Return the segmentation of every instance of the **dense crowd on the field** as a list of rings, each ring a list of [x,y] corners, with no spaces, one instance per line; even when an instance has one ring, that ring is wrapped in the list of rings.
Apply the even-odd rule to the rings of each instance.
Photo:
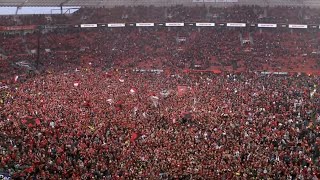
[[[307,179],[316,180],[320,178],[319,148],[320,144],[320,101],[318,52],[320,36],[318,30],[291,30],[242,28],[198,28],[194,27],[172,28],[153,28],[61,29],[47,32],[22,34],[0,34],[0,172],[7,171],[16,179],[197,179]],[[314,23],[319,21],[319,11],[305,8],[276,7],[272,8],[250,7],[232,7],[220,9],[209,7],[190,7],[176,6],[168,8],[148,7],[101,9],[85,8],[71,16],[53,16],[50,21],[44,15],[15,17],[15,21],[8,17],[0,17],[0,21],[8,25],[35,24],[116,22],[183,21],[259,22]],[[264,74],[259,71],[288,72],[281,75]],[[195,69],[209,71],[195,74]],[[40,49],[39,55],[34,51]]]
[[[65,73],[49,73],[31,78],[1,91],[1,161],[0,168],[10,171],[14,177],[54,179],[88,179],[94,177],[98,179],[122,179],[141,178],[162,179],[172,178],[215,179],[249,179],[253,178],[264,179],[318,179],[320,174],[319,143],[319,78],[315,76],[297,75],[285,76],[253,74],[222,74],[224,75],[162,73],[158,74],[127,71],[107,71],[91,68]]]

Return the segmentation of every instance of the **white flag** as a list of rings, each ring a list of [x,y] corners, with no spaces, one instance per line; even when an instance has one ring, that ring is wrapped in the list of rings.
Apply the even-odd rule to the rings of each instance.
[[[114,102],[113,101],[112,99],[108,99],[107,101],[110,105]]]
[[[133,110],[133,114],[135,117],[138,110],[138,107],[135,106]]]
[[[131,90],[130,88],[130,94],[133,95],[137,92],[132,88]]]
[[[14,78],[14,80],[16,83],[19,77],[17,74]]]
[[[170,95],[170,91],[166,90],[164,90],[160,92],[160,95],[165,98],[169,96]]]
[[[150,99],[151,97],[151,101],[152,101],[154,106],[157,107],[159,103],[157,102],[159,102],[159,98],[156,96],[151,96]]]

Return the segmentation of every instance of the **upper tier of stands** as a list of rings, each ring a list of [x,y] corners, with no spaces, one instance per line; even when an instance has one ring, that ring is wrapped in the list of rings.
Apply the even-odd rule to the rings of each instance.
[[[211,21],[220,22],[232,22],[236,21],[240,22],[285,23],[297,23],[320,24],[320,13],[319,9],[313,9],[305,7],[269,7],[247,6],[235,6],[223,8],[201,6],[191,7],[187,7],[178,5],[180,6],[164,7],[157,7],[151,6],[125,7],[123,6],[111,8],[82,8],[74,14],[56,15],[39,15],[17,16],[0,16],[0,24],[8,26],[11,25],[26,25],[65,24],[90,23],[121,22],[168,22],[181,21],[186,22],[203,21],[207,22]]]
[[[95,66],[107,68],[113,67],[118,68],[170,69],[193,69],[240,72],[245,71],[276,71],[295,72],[318,73],[319,45],[320,35],[318,29],[304,30],[273,29],[231,28],[204,28],[184,27],[182,28],[109,28],[87,29],[75,28],[50,31],[40,37],[40,60],[43,67],[52,70],[59,70],[72,67],[87,66],[89,62]],[[268,8],[253,6],[229,7],[225,8],[203,7],[186,7],[182,6],[164,7],[144,7],[117,7],[109,9],[103,8],[83,8],[73,15],[62,15],[6,16],[1,17],[1,24],[6,26],[17,25],[74,24],[108,22],[234,22],[293,23],[319,23],[320,12],[315,9],[296,7],[273,7]],[[1,33],[0,38],[0,43],[1,65],[1,79],[6,79],[8,73],[12,75],[16,73],[12,68],[12,64],[22,61],[36,62],[38,55],[30,52],[38,49],[38,36],[37,32],[27,34],[15,34]],[[179,43],[179,38],[187,40]]]

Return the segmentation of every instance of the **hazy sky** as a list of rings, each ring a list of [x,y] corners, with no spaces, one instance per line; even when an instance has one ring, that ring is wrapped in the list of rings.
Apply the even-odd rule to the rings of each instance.
[[[23,7],[19,9],[18,14],[59,14],[60,12],[60,7]],[[15,14],[16,10],[16,7],[0,7],[0,15],[11,15]],[[78,7],[64,7],[64,12],[68,11],[66,10],[69,8],[80,8]],[[77,10],[73,9],[70,11],[72,13]],[[66,13],[69,13],[69,10],[68,12]]]

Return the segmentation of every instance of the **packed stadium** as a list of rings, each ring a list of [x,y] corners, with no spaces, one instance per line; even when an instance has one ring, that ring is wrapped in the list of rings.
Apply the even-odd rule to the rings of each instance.
[[[320,0],[314,0],[18,0],[0,0],[0,12],[13,8],[13,14],[0,14],[0,179],[42,180],[77,179],[178,179],[182,180],[205,179],[255,179],[320,180],[320,88]],[[25,8],[49,8],[48,13],[38,13],[32,10],[31,14],[20,13]]]

